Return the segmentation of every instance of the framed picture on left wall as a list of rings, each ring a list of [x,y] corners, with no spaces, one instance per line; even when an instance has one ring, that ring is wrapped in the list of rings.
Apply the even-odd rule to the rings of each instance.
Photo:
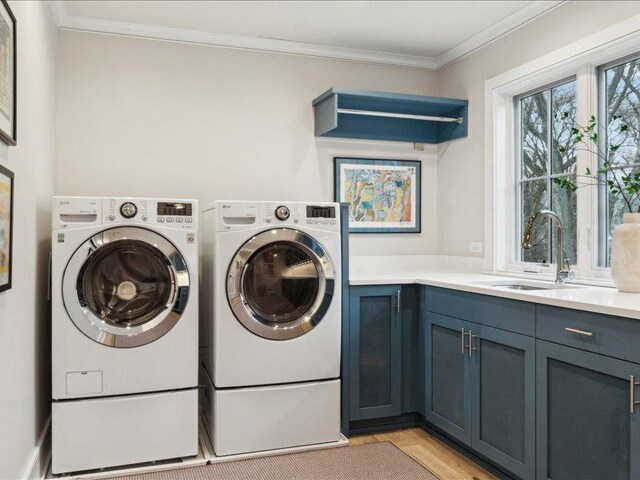
[[[8,145],[16,145],[17,141],[17,135],[16,131],[17,99],[16,91],[17,87],[17,71],[16,64],[17,60],[16,29],[16,20],[6,0],[0,1],[0,141]]]
[[[14,174],[6,168],[0,166],[0,292],[10,289],[12,284],[12,278],[13,222],[14,188]]]

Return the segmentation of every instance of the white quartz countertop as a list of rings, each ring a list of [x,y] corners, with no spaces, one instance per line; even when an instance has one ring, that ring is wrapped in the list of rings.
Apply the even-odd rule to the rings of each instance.
[[[365,269],[359,269],[350,273],[350,285],[419,284],[499,297],[584,311],[631,318],[640,320],[640,294],[619,292],[614,288],[589,286],[573,283],[567,284],[570,288],[543,290],[513,290],[491,286],[487,283],[502,282],[527,283],[532,281],[519,278],[472,272],[432,269],[409,270],[402,268],[393,271],[385,270],[376,271]],[[546,282],[550,287],[553,282]]]

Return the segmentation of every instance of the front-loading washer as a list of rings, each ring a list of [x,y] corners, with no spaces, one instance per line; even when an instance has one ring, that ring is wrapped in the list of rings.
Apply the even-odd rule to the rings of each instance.
[[[210,384],[207,392],[209,427],[216,456],[338,441],[340,409],[341,292],[341,237],[338,204],[317,202],[262,202],[218,201],[203,208],[202,217],[203,238],[201,255],[202,303],[201,321],[203,360]]]
[[[197,202],[193,200],[122,198],[54,197],[53,210],[52,269],[52,473],[71,472],[196,455],[198,451],[198,301]]]

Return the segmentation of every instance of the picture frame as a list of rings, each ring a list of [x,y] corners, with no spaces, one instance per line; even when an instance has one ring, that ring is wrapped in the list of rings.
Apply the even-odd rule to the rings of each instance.
[[[13,222],[15,182],[13,172],[0,165],[0,292],[8,290],[12,287],[13,257]]]
[[[335,202],[345,202],[349,204],[349,233],[421,233],[421,162],[416,160],[374,159],[364,158],[334,157]]]
[[[8,145],[13,146],[17,144],[17,44],[16,19],[7,1],[3,0],[0,3],[0,141]]]

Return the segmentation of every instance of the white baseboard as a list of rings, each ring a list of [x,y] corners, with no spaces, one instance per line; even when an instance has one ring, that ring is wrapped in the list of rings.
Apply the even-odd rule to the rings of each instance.
[[[40,480],[45,478],[51,452],[50,438],[51,418],[50,414],[44,425],[39,437],[36,445],[28,461],[22,477],[25,480]]]

